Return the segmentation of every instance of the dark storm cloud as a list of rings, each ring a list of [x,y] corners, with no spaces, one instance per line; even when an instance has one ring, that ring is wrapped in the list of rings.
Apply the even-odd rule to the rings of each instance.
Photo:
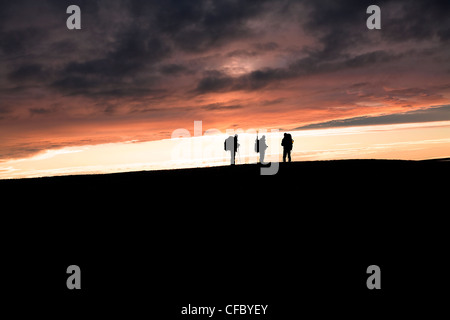
[[[201,52],[209,49],[210,47],[224,44],[228,41],[245,38],[252,34],[251,29],[247,24],[248,19],[255,17],[264,12],[266,1],[247,1],[233,0],[230,1],[161,1],[160,13],[157,18],[156,24],[161,32],[169,35],[172,39],[177,47],[185,51],[194,52]]]
[[[247,24],[248,20],[265,12],[267,2],[270,5],[271,1],[252,0],[248,1],[235,0],[219,1],[166,0],[168,1],[127,1],[127,7],[134,18],[145,22],[151,29],[167,38],[177,49],[189,52],[203,52],[214,46],[219,46],[238,38],[244,38],[252,34],[251,28]]]
[[[353,0],[339,1],[326,0],[322,1],[304,1],[310,11],[308,20],[304,25],[305,29],[317,36],[324,46],[320,53],[324,57],[332,57],[358,42],[370,41],[364,32],[366,19],[368,15],[364,14],[367,7],[372,4],[376,4],[381,8],[382,18],[382,31],[381,36],[386,40],[398,42],[428,39],[437,35],[441,40],[445,40],[450,24],[448,17],[450,10],[450,2],[438,0],[430,1],[413,0],[381,1]]]
[[[271,83],[291,78],[296,76],[295,72],[285,68],[263,68],[265,69],[257,70],[253,71],[246,75],[239,77],[231,89],[235,90],[255,90],[260,89],[265,87]]]
[[[403,5],[398,10],[386,11],[386,18],[384,24],[385,31],[384,36],[390,40],[395,41],[416,40],[427,40],[435,36],[440,40],[444,42],[448,42],[448,33],[450,29],[450,22],[448,18],[450,10],[450,1],[445,1],[435,0],[433,1],[405,1],[397,2]],[[391,4],[389,1],[385,2],[387,6]]]
[[[307,33],[315,37],[320,45],[313,47],[303,47],[302,51],[305,56],[299,59],[291,61],[286,68],[262,68],[238,77],[233,77],[221,75],[205,77],[199,80],[196,91],[201,94],[212,92],[222,92],[240,90],[257,90],[285,80],[299,77],[350,69],[377,66],[398,61],[408,57],[425,55],[419,50],[412,50],[401,52],[389,51],[385,49],[375,49],[379,39],[368,37],[366,25],[367,14],[366,9],[373,1],[343,1],[302,1],[308,13],[308,17],[299,22]],[[442,41],[448,32],[447,21],[442,19],[442,10],[446,10],[448,5],[438,1],[432,1],[428,3],[417,1],[381,1],[377,4],[382,8],[383,26],[380,34],[386,45],[414,39],[421,40],[427,37],[438,36]],[[256,56],[259,52],[243,49],[239,49],[228,53],[227,57],[242,56],[250,57]],[[273,42],[254,44],[254,48],[261,50],[276,50],[278,45]],[[370,46],[372,51],[356,54],[351,51],[362,46]],[[398,21],[403,21],[402,29],[395,27]],[[434,23],[424,23],[435,18]],[[421,29],[421,32],[415,33],[414,29]],[[414,19],[415,15],[423,18]]]
[[[345,5],[337,1],[306,1],[305,3],[309,11],[309,15],[307,20],[303,24],[304,29],[310,34],[317,38],[322,45],[322,49],[305,48],[306,52],[314,59],[327,60],[339,58],[349,46],[362,40],[364,36],[361,32],[365,26],[365,22],[366,16],[362,15],[367,7],[367,1],[362,1],[356,0],[354,1],[346,1]],[[361,28],[354,28],[360,24]]]
[[[372,52],[362,54],[347,58],[340,61],[324,62],[313,57],[308,57],[299,59],[293,62],[287,68],[265,68],[252,71],[244,75],[237,77],[233,77],[225,75],[219,72],[203,77],[197,84],[196,92],[202,94],[212,92],[221,92],[243,90],[257,90],[280,82],[281,81],[301,77],[355,68],[362,68],[375,65],[379,66],[385,63],[396,61],[402,58],[405,54],[398,54],[381,50],[377,50]]]
[[[111,78],[115,78],[119,79],[124,76],[134,73],[139,70],[143,65],[152,64],[168,56],[170,52],[170,50],[161,39],[155,38],[149,38],[137,32],[129,32],[133,35],[124,35],[118,40],[118,44],[114,51],[110,52],[104,57],[83,62],[72,62],[67,65],[63,72],[66,74],[83,74]]]
[[[206,76],[201,79],[198,83],[195,92],[200,94],[205,93],[214,92],[229,91],[233,83],[234,78],[226,75],[219,71],[212,72],[208,72]]]
[[[446,10],[447,6],[438,1],[431,2],[425,7],[409,1],[380,2],[383,14],[383,28],[378,37],[370,37],[366,27],[366,20],[368,16],[365,11],[372,1],[355,1],[342,2],[334,1],[303,1],[308,11],[308,17],[300,22],[305,31],[316,38],[319,45],[314,47],[304,46],[301,51],[303,57],[291,60],[286,68],[263,68],[235,78],[209,77],[201,79],[197,88],[198,93],[217,92],[240,90],[253,90],[260,89],[280,81],[299,77],[359,68],[380,67],[385,64],[399,62],[400,66],[407,65],[401,61],[410,58],[428,58],[435,54],[441,54],[431,49],[407,48],[402,51],[388,49],[390,45],[412,40],[424,40],[419,34],[414,36],[409,33],[410,28],[421,28],[427,31],[421,31],[431,37],[445,34],[447,30],[447,22],[442,20],[440,10]],[[404,12],[401,16],[405,26],[410,26],[400,32],[396,29],[391,30],[385,24],[393,24],[400,19],[394,15],[398,12]],[[414,14],[419,16],[425,14],[428,19],[434,16],[440,23],[424,24],[412,22]],[[246,50],[236,50],[228,53],[228,56],[256,56],[258,52]],[[254,44],[254,48],[273,50],[277,50],[277,43]],[[361,53],[357,52],[362,48],[367,48]]]
[[[315,47],[304,46],[302,50],[307,56],[291,63],[289,68],[291,72],[306,75],[324,72],[330,72],[350,68],[357,68],[378,65],[399,60],[413,56],[423,56],[427,52],[408,49],[403,52],[388,51],[389,45],[415,40],[429,40],[436,37],[444,42],[450,26],[448,17],[449,9],[449,2],[439,1],[376,1],[357,0],[337,1],[332,0],[312,1],[303,1],[308,12],[307,18],[301,22],[303,29],[309,34],[315,37],[320,45]],[[373,3],[381,7],[382,17],[382,30],[378,33],[368,33],[366,26],[366,8]],[[365,47],[370,48],[369,52],[355,54],[356,49]]]
[[[227,53],[226,56],[227,57],[254,57],[256,56],[260,54],[256,51],[243,49],[238,49]]]
[[[381,50],[375,51],[359,55],[351,58],[347,60],[342,65],[347,67],[352,68],[364,67],[370,65],[375,65],[375,64],[379,65],[383,63],[394,61],[400,59],[404,54],[396,54]]]
[[[275,50],[279,48],[279,46],[276,42],[272,41],[268,42],[262,43],[254,43],[253,46],[256,49],[260,51],[271,51]]]
[[[68,39],[64,39],[66,40],[57,41],[50,44],[50,51],[58,55],[67,55],[77,50],[77,44],[75,41]]]
[[[202,94],[213,92],[221,92],[243,90],[255,90],[263,88],[272,83],[291,78],[297,75],[296,73],[284,68],[264,68],[266,69],[256,70],[239,77],[233,77],[225,75],[219,72],[204,77],[199,81],[195,92]]]
[[[159,69],[159,71],[165,75],[175,75],[173,76],[184,74],[194,74],[196,70],[192,70],[187,67],[187,66],[180,64],[164,64],[166,65],[162,65]]]
[[[367,116],[355,117],[346,119],[334,120],[321,123],[307,125],[295,129],[318,129],[336,127],[341,127],[358,126],[391,124],[410,123],[437,121],[443,121],[450,120],[450,105],[431,107],[426,109],[416,110],[400,113],[377,116]]]
[[[39,64],[23,64],[13,71],[8,74],[8,78],[14,81],[18,82],[22,82],[30,80],[37,81],[41,81],[48,77],[48,73],[45,69],[45,67]]]
[[[27,52],[27,48],[37,44],[39,41],[43,40],[45,36],[45,32],[39,29],[31,28],[23,28],[23,29],[7,31],[0,33],[0,49],[6,56],[23,54]]]
[[[338,70],[346,67],[353,68],[385,62],[395,58],[394,54],[381,49],[361,54],[350,53],[354,46],[370,43],[365,24],[367,16],[365,9],[373,2],[362,0],[335,1],[330,0],[314,1],[310,0],[300,1],[195,1],[181,0],[159,1],[46,1],[37,3],[32,1],[2,2],[3,19],[0,31],[0,51],[5,59],[16,57],[22,54],[34,54],[31,58],[17,61],[14,66],[9,67],[9,79],[16,82],[40,80],[41,84],[67,94],[79,94],[121,92],[126,94],[135,90],[122,90],[121,86],[149,87],[163,79],[155,79],[158,72],[164,76],[184,74],[196,74],[197,70],[180,62],[165,62],[176,52],[199,53],[222,47],[241,39],[254,39],[256,32],[249,22],[256,19],[264,19],[270,11],[272,20],[282,23],[287,10],[293,16],[302,16],[298,23],[306,33],[317,39],[317,46],[302,48],[304,57],[290,62],[287,68],[274,68],[264,67],[236,78],[225,75],[209,75],[199,79],[196,85],[196,93],[219,92],[234,90],[256,90],[285,79],[294,77]],[[399,41],[437,37],[442,41],[447,41],[450,36],[450,24],[446,14],[449,10],[449,2],[435,1],[398,1],[377,1],[382,10],[382,38],[386,41]],[[246,48],[240,48],[225,53],[225,57],[250,57],[280,49],[280,44],[274,41],[254,41]],[[79,33],[65,30],[66,9],[69,4],[78,4],[82,9],[82,29]],[[4,27],[12,21],[27,20],[27,15],[34,11],[38,13],[49,11],[48,18],[40,25],[29,26],[24,21],[23,26],[8,30]],[[38,67],[43,63],[36,55],[39,47],[41,56],[57,56],[54,69]],[[62,24],[61,28],[47,28]]]
[[[127,35],[118,40],[118,45],[114,50],[103,57],[90,60],[83,62],[70,62],[66,66],[59,74],[59,78],[52,83],[52,87],[74,94],[80,93],[85,94],[103,92],[108,93],[115,89],[117,94],[120,92],[131,95],[135,90],[128,91],[123,91],[123,86],[128,87],[130,84],[125,81],[125,77],[131,77],[134,83],[135,77],[145,71],[145,67],[150,66],[164,59],[170,54],[170,50],[168,46],[158,38],[147,38],[135,32],[133,37]],[[133,84],[138,88],[142,85],[142,80]],[[102,87],[107,90],[97,90]]]
[[[149,95],[154,83],[164,83],[158,77],[157,72],[164,76],[184,74],[194,74],[198,71],[180,63],[163,63],[171,57],[172,52],[205,52],[212,48],[223,46],[237,39],[243,39],[252,35],[252,29],[248,24],[249,19],[256,18],[266,11],[266,1],[83,1],[47,1],[39,3],[23,1],[19,4],[1,3],[6,9],[2,12],[12,11],[15,17],[5,17],[14,21],[27,20],[27,15],[43,11],[49,16],[45,24],[31,26],[0,32],[0,52],[4,54],[5,59],[27,53],[33,56],[17,61],[14,66],[9,67],[9,80],[19,83],[33,80],[50,89],[54,89],[66,95],[84,95],[88,97],[98,97],[103,92],[108,97],[111,93],[129,95],[137,91],[144,92],[142,86],[147,86]],[[69,4],[79,5],[82,10],[82,31],[68,31],[65,27],[66,9]],[[37,57],[38,48],[41,57],[56,57],[48,63],[56,65],[52,68],[41,68],[42,59]],[[256,44],[260,50],[272,50],[277,47],[274,42]],[[215,81],[211,78],[203,81],[199,86],[207,88],[219,86],[207,82]],[[61,28],[48,28],[48,25],[61,25]],[[18,9],[24,7],[23,13]]]
[[[267,42],[265,43],[255,43],[248,49],[237,49],[227,53],[225,57],[253,57],[265,54],[267,52],[276,51],[279,47],[279,45],[275,42]]]

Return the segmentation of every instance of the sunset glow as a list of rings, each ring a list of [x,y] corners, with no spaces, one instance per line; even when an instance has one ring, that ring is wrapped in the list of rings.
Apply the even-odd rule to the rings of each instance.
[[[143,142],[136,141],[91,145],[50,150],[29,158],[7,161],[0,164],[0,178],[17,178],[77,174],[91,174],[133,171],[215,166],[229,164],[229,154],[222,149],[226,134],[217,135]],[[393,159],[418,160],[448,157],[450,148],[450,121],[413,124],[381,125],[324,129],[316,129],[292,131],[294,141],[293,161],[303,161],[345,159]],[[241,147],[236,164],[256,163],[258,154],[253,151],[255,134],[246,132],[239,134]],[[266,161],[281,161],[281,148],[279,144],[282,137],[281,133],[265,133],[269,147],[266,156]]]

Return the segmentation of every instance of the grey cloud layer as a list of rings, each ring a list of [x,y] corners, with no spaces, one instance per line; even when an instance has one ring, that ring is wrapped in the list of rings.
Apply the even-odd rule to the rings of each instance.
[[[408,123],[414,123],[438,121],[450,121],[450,105],[445,105],[443,106],[435,106],[427,109],[415,110],[399,113],[376,116],[364,116],[345,119],[335,120],[303,126],[294,129],[318,129],[336,127],[362,126],[371,125],[395,124]]]
[[[401,53],[375,48],[377,44],[434,38],[447,46],[450,38],[449,3],[440,1],[382,1],[378,4],[383,8],[383,26],[381,38],[371,38],[365,29],[365,9],[371,1],[190,1],[167,1],[9,1],[1,3],[3,15],[0,33],[0,49],[2,61],[8,61],[6,80],[13,84],[34,83],[65,94],[80,94],[93,97],[131,95],[137,92],[150,95],[157,84],[168,82],[167,76],[175,74],[194,74],[198,71],[187,65],[183,58],[177,63],[163,63],[175,55],[207,53],[211,49],[223,48],[223,56],[254,56],[260,53],[282,49],[276,41],[258,42],[259,36],[270,31],[249,22],[270,20],[282,23],[289,12],[289,19],[300,17],[297,22],[305,32],[317,39],[316,46],[302,48],[303,57],[290,61],[285,68],[272,68],[264,67],[239,77],[232,77],[220,74],[194,78],[197,93],[202,93],[233,90],[250,90],[259,89],[271,83],[299,76],[378,64],[401,58]],[[83,30],[76,33],[65,29],[65,9],[69,3],[81,5]],[[227,45],[243,39],[252,39],[252,44],[247,47],[226,52]],[[354,49],[370,45],[370,51],[359,53]],[[38,19],[39,13],[44,18]]]

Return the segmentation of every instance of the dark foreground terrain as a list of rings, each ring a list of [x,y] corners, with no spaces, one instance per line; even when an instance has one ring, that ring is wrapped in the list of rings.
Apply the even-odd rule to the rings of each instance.
[[[450,161],[442,160],[419,161],[348,160],[281,164],[277,175],[261,177],[259,165],[61,177],[0,181],[2,200],[2,289],[7,296],[2,305],[12,308],[17,315],[45,315],[49,318],[105,317],[164,319],[207,319],[208,315],[192,316],[180,315],[183,306],[214,306],[219,310],[230,304],[269,304],[267,315],[246,317],[258,319],[284,319],[311,316],[318,318],[342,317],[359,319],[416,315],[428,316],[446,309],[448,298],[448,229]],[[73,263],[81,268],[81,290],[68,290],[66,268]],[[381,290],[369,290],[366,285],[368,265],[378,265],[381,270]],[[244,316],[215,313],[214,319],[244,319]]]

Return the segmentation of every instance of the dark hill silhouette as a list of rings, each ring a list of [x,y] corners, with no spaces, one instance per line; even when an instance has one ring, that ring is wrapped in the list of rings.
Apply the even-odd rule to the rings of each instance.
[[[237,197],[264,192],[270,197],[282,194],[282,188],[287,188],[292,192],[298,192],[313,197],[304,200],[318,199],[323,196],[350,196],[354,201],[358,201],[357,194],[366,197],[377,197],[381,194],[389,197],[409,192],[439,193],[443,186],[435,183],[448,175],[450,166],[449,158],[420,161],[386,160],[350,160],[297,162],[281,164],[277,174],[273,176],[259,176],[260,165],[256,164],[217,167],[135,172],[93,175],[78,175],[8,180],[0,180],[2,192],[10,195],[19,194],[28,199],[34,199],[36,205],[45,199],[52,209],[52,204],[71,204],[75,205],[95,200],[91,205],[99,202],[108,207],[108,200],[116,201],[131,206],[146,203],[152,199],[157,202],[165,198],[177,199],[188,198],[216,200],[220,193],[234,192]],[[356,192],[353,196],[349,192]]]
[[[135,172],[95,175],[79,175],[12,180],[0,180],[0,190],[5,199],[9,199],[25,220],[39,218],[57,219],[49,223],[69,221],[74,217],[79,221],[102,221],[115,222],[116,217],[120,216],[121,223],[134,225],[141,219],[152,217],[155,221],[176,220],[201,220],[212,221],[221,216],[236,217],[249,221],[255,216],[269,218],[273,224],[286,223],[285,219],[277,219],[281,215],[289,215],[323,223],[322,228],[335,227],[333,221],[343,225],[345,220],[352,224],[361,219],[361,223],[374,220],[382,222],[386,219],[393,223],[403,221],[402,216],[409,222],[415,216],[425,212],[429,214],[442,211],[447,192],[445,186],[450,178],[450,161],[440,160],[414,161],[390,160],[341,160],[337,161],[321,161],[281,163],[278,173],[273,176],[259,176],[260,166],[256,164],[203,168]],[[284,201],[289,201],[287,210],[282,209]]]
[[[72,293],[57,289],[65,284],[66,275],[62,269],[77,262],[83,271],[82,292],[77,301],[78,306],[90,306],[103,312],[102,305],[123,307],[127,312],[140,311],[152,301],[161,307],[153,313],[167,319],[179,316],[172,311],[190,303],[235,303],[269,303],[276,309],[275,316],[298,314],[299,302],[303,312],[322,310],[324,300],[332,314],[353,312],[355,317],[370,309],[374,316],[381,316],[387,309],[405,313],[405,305],[399,304],[399,296],[410,305],[425,305],[418,291],[432,294],[446,272],[446,241],[443,221],[448,210],[448,182],[450,178],[450,161],[343,160],[281,163],[278,174],[271,176],[259,176],[260,166],[255,164],[219,167],[93,175],[85,175],[0,181],[0,188],[3,198],[2,219],[8,240],[5,244],[4,260],[10,267],[6,281],[12,281],[18,295],[33,289],[41,300],[55,301],[69,309],[75,301]],[[365,288],[366,267],[377,263],[382,269],[382,291],[374,294]],[[34,273],[32,288],[26,274]],[[419,268],[423,278],[414,273]]]

